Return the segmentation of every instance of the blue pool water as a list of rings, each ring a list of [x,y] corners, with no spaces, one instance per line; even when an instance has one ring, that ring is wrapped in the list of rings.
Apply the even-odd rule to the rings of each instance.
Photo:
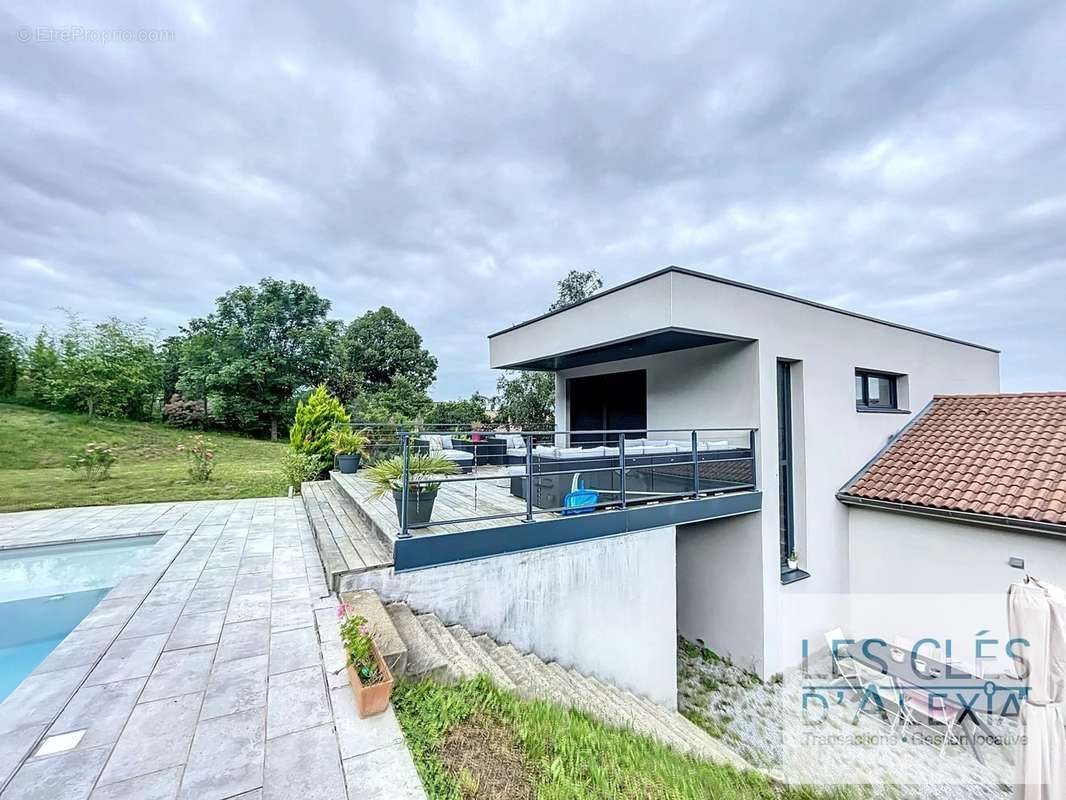
[[[104,542],[41,546],[0,551],[0,702],[4,699],[80,622],[121,578],[130,572],[159,537],[148,536]]]

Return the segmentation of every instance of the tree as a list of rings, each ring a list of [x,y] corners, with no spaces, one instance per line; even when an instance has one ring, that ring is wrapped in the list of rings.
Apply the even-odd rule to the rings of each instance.
[[[22,348],[20,339],[14,335],[7,333],[0,325],[0,397],[11,396],[15,394],[21,369],[21,352]]]
[[[462,432],[472,430],[472,426],[486,424],[489,420],[489,407],[488,399],[476,392],[470,398],[451,401],[436,401],[423,420],[428,424],[436,426],[453,428]]]
[[[559,281],[557,298],[548,309],[553,311],[568,307],[588,298],[603,287],[603,281],[596,270],[571,270],[566,277]]]
[[[164,402],[169,401],[177,392],[177,384],[180,376],[182,358],[185,342],[184,336],[171,336],[164,339],[159,348],[161,367],[161,373],[160,377],[162,398]]]
[[[27,349],[25,371],[30,395],[35,402],[47,405],[50,404],[49,388],[51,379],[58,364],[58,355],[54,342],[43,327],[38,333],[31,347]]]
[[[553,373],[541,372],[505,372],[497,381],[497,396],[494,400],[494,407],[498,415],[511,425],[529,430],[552,430],[555,425],[555,377]],[[588,298],[603,286],[603,280],[595,270],[571,270],[558,284],[557,298],[549,308],[549,312],[562,309]]]
[[[416,422],[424,417],[433,406],[433,402],[424,391],[419,391],[406,376],[397,375],[389,385],[362,391],[350,406],[353,414],[360,421],[403,424]]]
[[[321,458],[323,464],[333,464],[333,454],[330,439],[330,432],[339,425],[348,425],[350,418],[339,400],[329,392],[325,385],[319,385],[306,399],[298,403],[293,424],[290,430],[290,446],[294,452]]]
[[[423,340],[417,330],[391,309],[383,306],[376,311],[370,311],[351,322],[338,343],[336,371],[331,382],[332,389],[348,404],[354,403],[361,393],[377,394],[393,386],[398,377],[404,379],[403,388],[419,396],[412,401],[417,405],[428,406],[430,401],[426,392],[435,379],[437,360],[422,346]]]
[[[341,323],[327,319],[331,304],[307,284],[263,278],[257,286],[240,286],[217,299],[215,313],[191,321],[183,332],[187,338],[183,348],[181,376],[176,387],[185,397],[211,399],[212,415],[229,426],[256,431],[270,430],[271,439],[277,439],[279,421],[286,418],[297,390],[323,382],[331,373],[333,351]]]

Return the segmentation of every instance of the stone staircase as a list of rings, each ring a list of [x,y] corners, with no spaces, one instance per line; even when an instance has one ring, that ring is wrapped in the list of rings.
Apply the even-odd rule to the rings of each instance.
[[[740,769],[751,769],[750,765],[730,749],[679,714],[628,692],[552,662],[545,662],[531,653],[521,653],[509,644],[500,644],[486,635],[472,635],[461,626],[444,624],[435,614],[417,614],[403,602],[382,606],[374,591],[343,593],[342,599],[370,620],[377,639],[391,643],[383,655],[397,673],[414,679],[430,678],[447,684],[485,674],[499,686],[524,699],[541,699],[565,708],[573,708],[609,725],[626,728],[696,757],[732,765]]]

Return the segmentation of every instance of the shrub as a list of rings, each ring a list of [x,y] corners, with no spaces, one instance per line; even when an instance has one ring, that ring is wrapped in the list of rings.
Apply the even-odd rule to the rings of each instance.
[[[402,488],[403,460],[399,455],[378,462],[365,470],[365,475],[374,485],[373,496],[380,497],[391,491],[398,491]],[[438,475],[449,475],[458,473],[459,469],[454,462],[439,456],[420,453],[411,453],[409,457],[409,481],[423,481]],[[440,488],[440,482],[409,484],[409,492],[414,493],[434,492]]]
[[[75,453],[68,457],[68,467],[76,474],[81,473],[85,479],[92,483],[108,478],[110,470],[115,462],[113,449],[105,444],[88,443],[81,452]]]
[[[328,464],[321,457],[297,452],[289,448],[282,459],[282,471],[288,485],[292,486],[298,494],[303,482],[315,479],[325,468]]]
[[[351,616],[349,607],[345,604],[338,606],[338,617],[342,620],[340,631],[348,662],[353,666],[363,684],[369,686],[380,682],[384,678],[374,656],[372,635],[366,618],[362,616]]]
[[[209,481],[212,472],[217,462],[216,457],[215,443],[211,440],[202,435],[197,435],[186,444],[178,445],[177,450],[186,454],[187,458],[187,466],[190,477],[194,480],[201,483]]]
[[[293,452],[319,457],[323,465],[322,469],[332,462],[333,451],[330,438],[332,431],[339,426],[345,426],[350,422],[350,417],[339,400],[327,390],[324,385],[320,385],[306,399],[298,404],[293,425],[290,432],[290,442]]]
[[[330,434],[330,444],[333,453],[337,455],[359,455],[367,459],[369,439],[365,432],[357,432],[345,427],[333,429]]]
[[[208,414],[205,409],[205,400],[184,399],[180,393],[174,393],[167,403],[163,405],[161,412],[164,422],[169,425],[180,428],[204,428],[209,420]]]

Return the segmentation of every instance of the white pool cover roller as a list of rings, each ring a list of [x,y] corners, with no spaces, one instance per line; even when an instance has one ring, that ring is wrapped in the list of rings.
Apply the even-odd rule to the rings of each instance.
[[[1029,643],[1016,649],[1028,663],[1028,697],[1022,704],[1020,741],[1017,747],[1014,799],[1019,800],[1048,800],[1066,798],[1066,724],[1062,704],[1066,690],[1066,593],[1059,587],[1031,579],[1024,583],[1011,584],[1008,594],[1008,620],[1011,638]]]

